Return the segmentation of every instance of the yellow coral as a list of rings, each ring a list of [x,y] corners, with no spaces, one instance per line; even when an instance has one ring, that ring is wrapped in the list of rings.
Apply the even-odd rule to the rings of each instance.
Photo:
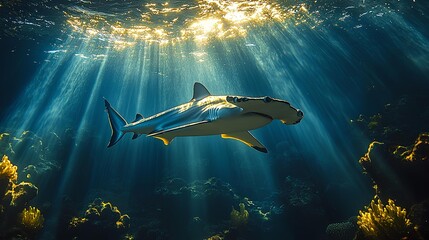
[[[121,215],[120,219],[117,221],[116,222],[116,228],[119,229],[129,228],[130,226],[130,222],[129,224],[130,218],[127,214],[123,214],[125,215]]]
[[[44,219],[39,209],[30,206],[27,210],[27,208],[23,210],[19,217],[20,223],[26,228],[30,230],[38,230],[42,228],[43,226]]]
[[[410,235],[410,231],[412,230],[412,224],[410,220],[406,217],[406,209],[395,205],[394,201],[390,199],[388,201],[388,205],[384,205],[381,201],[376,195],[368,207],[365,207],[365,211],[359,211],[358,222],[359,228],[368,239],[375,239],[379,240],[386,239],[406,239],[406,237]]]
[[[237,227],[240,226],[246,225],[248,221],[249,214],[245,207],[244,203],[239,203],[240,211],[235,210],[233,206],[230,216],[231,214],[231,217],[232,225]]]
[[[38,195],[38,188],[32,184],[27,182],[19,182],[21,183],[17,184],[12,183],[10,190],[5,194],[9,196],[10,196],[11,200],[10,205],[13,206],[22,205],[26,203]]]
[[[399,156],[405,160],[410,162],[420,160],[424,161],[428,159],[429,157],[429,133],[420,133],[413,146],[407,147],[401,146],[397,146],[394,152],[392,153]]]
[[[0,142],[3,138],[4,137],[8,137],[11,135],[8,133],[1,133],[0,136]]]
[[[18,176],[17,171],[17,166],[16,166],[11,163],[6,155],[5,154],[2,158],[2,160],[0,163],[0,179],[8,179],[13,182],[17,181]]]
[[[207,239],[208,240],[223,240],[224,239],[221,235],[217,234],[217,235],[212,236]]]
[[[375,146],[375,144],[381,144],[379,145],[383,144],[383,143],[376,141],[374,141],[370,143],[368,147],[367,151],[364,156],[360,158],[359,163],[362,164],[364,162],[371,162],[370,154],[371,152]]]
[[[88,219],[86,218],[73,217],[70,221],[69,223],[69,227],[71,227],[75,228],[79,225],[84,223],[88,221]]]

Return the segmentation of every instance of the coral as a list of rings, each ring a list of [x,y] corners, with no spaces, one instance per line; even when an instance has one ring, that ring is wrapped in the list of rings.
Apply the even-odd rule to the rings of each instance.
[[[285,179],[283,189],[284,187],[284,191],[283,196],[290,206],[295,207],[302,207],[310,205],[315,203],[320,200],[317,191],[314,186],[311,182],[290,176],[287,176]]]
[[[75,228],[82,224],[86,223],[87,221],[88,223],[88,218],[84,218],[74,217],[70,220],[69,225],[71,228]]]
[[[26,204],[31,200],[38,195],[38,188],[32,184],[27,182],[22,182],[16,185],[14,183],[12,189],[8,191],[6,195],[10,195],[11,199],[10,205],[17,206],[22,206]]]
[[[245,208],[245,207],[244,203],[240,203],[239,206],[239,211],[235,210],[235,208],[233,207],[230,215],[231,217],[231,222],[233,226],[238,227],[246,225],[248,222],[249,217],[249,213]]]
[[[365,173],[367,173],[377,187],[376,194],[386,198],[394,198],[399,201],[407,207],[409,207],[416,202],[422,201],[429,198],[429,193],[427,190],[427,182],[429,182],[429,175],[426,173],[429,168],[429,161],[425,160],[429,158],[429,133],[422,133],[414,140],[414,144],[407,147],[397,145],[392,143],[392,141],[388,141],[383,144],[375,141],[370,144],[365,155],[361,157],[359,161]],[[403,194],[406,188],[408,194]]]
[[[412,221],[416,226],[416,228],[418,232],[418,236],[420,236],[420,239],[429,239],[429,199],[427,199],[417,204],[415,204],[410,208],[410,212],[409,216]]]
[[[381,109],[371,116],[366,116],[362,114],[355,120],[350,122],[362,130],[363,133],[372,140],[376,139],[387,144],[392,144],[397,145],[404,141],[407,142],[412,140],[414,136],[423,131],[427,131],[427,123],[429,120],[429,115],[427,110],[427,103],[429,99],[429,95],[413,95],[405,96],[401,96],[393,102],[387,104]]]
[[[6,235],[9,238],[27,239],[32,237],[34,233],[42,228],[44,219],[39,209],[32,207],[25,208],[32,199],[38,195],[38,188],[32,184],[27,182],[23,182],[17,183],[18,176],[17,171],[19,169],[10,162],[7,156],[3,156],[2,161],[0,164],[1,173],[0,180],[0,223],[0,239],[3,239]],[[4,139],[4,135],[0,137]]]
[[[413,225],[409,219],[406,216],[407,213],[405,209],[395,205],[394,201],[390,199],[388,200],[388,204],[384,205],[380,199],[376,195],[371,202],[369,206],[365,207],[365,211],[359,211],[359,214],[357,223],[364,236],[368,239],[375,239],[379,240],[388,239],[407,239],[413,229]]]
[[[16,166],[11,163],[6,155],[4,155],[1,162],[0,163],[0,198],[1,198],[6,194],[7,190],[11,187],[13,183],[17,181],[18,174],[17,173],[17,166]]]
[[[43,226],[44,219],[39,209],[31,206],[23,210],[19,217],[19,221],[26,229],[31,230],[38,230],[42,228]]]
[[[429,133],[420,133],[418,137],[413,145],[409,147],[399,146],[398,145],[393,153],[394,154],[398,156],[407,161],[423,161],[428,160],[429,156]]]
[[[208,240],[222,240],[225,238],[223,237],[219,234],[217,234],[212,236],[208,238],[206,239]]]
[[[362,164],[364,162],[371,162],[370,154],[371,152],[374,148],[376,144],[385,144],[377,141],[374,141],[370,143],[368,147],[367,152],[359,159],[359,163]]]
[[[64,159],[67,151],[62,151],[65,147],[58,135],[54,132],[50,132],[43,135],[43,138],[30,131],[24,131],[21,133],[16,132],[8,133],[0,133],[0,153],[3,153],[15,159],[21,159],[26,158],[25,162],[30,165],[21,171],[30,177],[35,177],[35,182],[48,171],[59,171],[61,167],[59,160]]]
[[[13,141],[13,137],[8,133],[1,133],[0,136],[0,152],[10,154],[15,154],[11,141]]]
[[[213,222],[218,222],[230,218],[230,206],[236,204],[239,200],[239,196],[234,191],[230,184],[219,179],[213,177],[202,180],[196,180],[189,183],[179,178],[168,179],[161,183],[160,187],[156,190],[158,197],[155,203],[159,208],[163,209],[162,213],[164,217],[169,219],[169,221],[182,221],[181,214],[186,215],[193,211],[188,203],[191,201],[196,205],[193,206],[207,206],[204,212],[193,213],[206,221]],[[175,229],[174,231],[179,231]]]
[[[129,228],[130,226],[130,217],[126,214],[122,215],[121,215],[120,219],[116,222],[116,228],[120,229]]]
[[[191,193],[193,198],[199,198],[216,197],[220,196],[229,197],[233,197],[233,198],[237,197],[233,191],[231,186],[227,183],[221,181],[220,179],[212,177],[208,179],[204,182],[200,181],[196,181],[191,184],[190,185],[187,190]]]
[[[328,225],[326,229],[326,233],[329,238],[329,239],[333,240],[354,239],[357,230],[354,224],[348,221],[344,222],[336,223],[333,223]]]
[[[380,124],[380,120],[381,122],[383,117],[379,112],[378,114],[371,116],[369,120],[370,121],[367,126],[368,128],[368,129],[372,130],[377,128]]]
[[[4,155],[0,164],[0,180],[2,179],[6,179],[13,182],[17,181],[18,174],[17,173],[17,166],[13,165],[10,161],[8,157],[5,155]]]
[[[74,236],[78,237],[89,238],[112,239],[118,239],[122,232],[130,227],[130,217],[126,214],[122,215],[118,208],[109,202],[105,202],[98,198],[89,205],[84,217],[74,217],[70,220],[69,224],[69,228]]]

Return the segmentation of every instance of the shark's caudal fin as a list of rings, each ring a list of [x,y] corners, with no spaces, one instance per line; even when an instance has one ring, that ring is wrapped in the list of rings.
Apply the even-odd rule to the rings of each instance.
[[[124,132],[121,131],[122,127],[127,124],[126,120],[114,109],[111,106],[109,102],[105,99],[104,98],[105,106],[106,110],[108,114],[108,118],[110,126],[111,126],[112,134],[110,141],[107,147],[110,147],[117,143],[123,136]]]

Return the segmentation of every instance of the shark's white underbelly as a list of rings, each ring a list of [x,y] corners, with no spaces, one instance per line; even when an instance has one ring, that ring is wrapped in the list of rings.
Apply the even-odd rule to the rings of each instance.
[[[242,115],[223,119],[214,120],[214,121],[185,128],[162,134],[160,136],[164,135],[165,136],[173,137],[184,136],[197,136],[212,135],[216,135],[235,132],[239,132],[251,130],[259,128],[268,124],[272,121],[272,119],[255,113],[247,113]]]

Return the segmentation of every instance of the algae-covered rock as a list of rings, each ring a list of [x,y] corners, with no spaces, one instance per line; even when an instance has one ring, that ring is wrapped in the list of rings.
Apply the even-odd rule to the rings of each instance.
[[[376,113],[367,115],[362,114],[356,119],[351,121],[353,125],[357,126],[364,134],[372,140],[376,140],[390,145],[399,144],[410,141],[419,133],[423,131],[427,131],[427,124],[429,121],[429,115],[427,110],[427,102],[429,102],[429,95],[407,95],[399,97],[397,100],[390,103],[385,104],[383,108]]]
[[[18,175],[18,168],[10,162],[7,156],[3,156],[2,161],[0,164],[0,230],[0,239],[19,237],[17,238],[29,239],[34,237],[37,231],[39,231],[43,226],[43,216],[40,210],[34,207],[25,208],[29,203],[33,199],[38,195],[38,188],[31,183],[27,182],[23,182],[17,183]]]
[[[348,221],[344,222],[336,223],[333,223],[328,225],[326,229],[326,233],[329,239],[332,240],[352,240],[356,237],[357,228],[354,224]]]
[[[284,188],[283,197],[285,197],[290,206],[295,207],[301,207],[306,206],[317,203],[321,200],[320,199],[318,193],[314,185],[310,182],[290,176],[286,176],[284,183]]]
[[[1,162],[0,163],[0,196],[4,196],[9,188],[11,187],[13,183],[17,181],[18,176],[17,171],[17,166],[13,165],[10,161],[8,157],[4,155]]]
[[[10,204],[14,206],[23,206],[28,204],[30,200],[31,200],[37,196],[38,192],[38,188],[31,183],[27,182],[22,182],[16,185],[13,185],[13,188],[9,191],[8,191],[7,195],[10,195],[11,199],[11,200]]]
[[[427,199],[419,203],[415,204],[410,208],[410,212],[409,216],[410,220],[414,223],[418,232],[418,234],[421,238],[422,239],[429,239],[429,199]]]
[[[370,144],[367,151],[359,161],[365,172],[370,176],[377,188],[377,194],[383,197],[397,199],[407,207],[409,207],[416,202],[422,201],[429,198],[429,193],[426,188],[429,182],[429,174],[427,174],[429,167],[429,150],[428,133],[420,133],[414,143],[408,146],[399,146],[395,144],[377,142],[375,141]],[[403,194],[405,190],[408,194]]]
[[[397,146],[393,154],[403,159],[403,160],[412,161],[425,161],[429,159],[429,133],[420,133],[413,145],[407,147],[401,146]]]
[[[89,239],[120,239],[121,236],[125,236],[126,231],[130,226],[130,217],[126,214],[122,215],[118,208],[109,202],[105,202],[98,198],[89,204],[88,208],[85,212],[84,217],[73,217],[69,223],[69,228],[71,236],[78,238]]]
[[[231,218],[231,222],[232,226],[237,227],[239,227],[247,225],[249,217],[249,213],[245,208],[245,207],[244,203],[240,203],[239,206],[239,210],[236,210],[233,206],[230,214]]]

